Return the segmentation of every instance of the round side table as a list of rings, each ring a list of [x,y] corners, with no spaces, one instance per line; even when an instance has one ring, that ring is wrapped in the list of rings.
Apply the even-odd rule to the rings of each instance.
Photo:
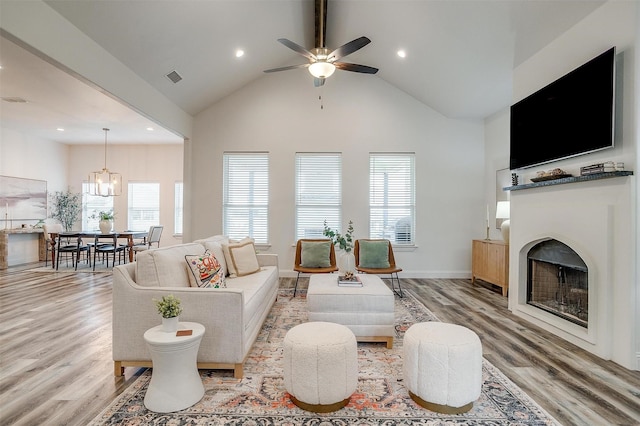
[[[165,413],[177,411],[190,407],[199,401],[204,396],[204,388],[197,367],[197,354],[205,329],[202,324],[190,322],[180,322],[178,330],[192,330],[192,335],[184,336],[176,336],[176,332],[170,333],[162,331],[162,325],[151,328],[144,333],[144,337],[151,354],[153,368],[152,375],[144,400],[145,407],[151,411]]]

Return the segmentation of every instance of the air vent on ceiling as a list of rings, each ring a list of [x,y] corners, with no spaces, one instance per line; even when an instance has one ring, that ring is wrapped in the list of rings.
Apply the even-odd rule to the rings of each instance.
[[[27,103],[29,102],[25,99],[20,97],[2,97],[1,99],[6,102],[13,103]]]
[[[166,77],[170,79],[173,83],[177,83],[182,80],[182,78],[178,73],[178,72],[174,70],[166,75]]]

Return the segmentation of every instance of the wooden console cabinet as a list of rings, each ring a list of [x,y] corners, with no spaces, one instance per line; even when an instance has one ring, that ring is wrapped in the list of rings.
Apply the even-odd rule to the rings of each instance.
[[[477,278],[501,287],[503,296],[507,296],[509,284],[509,245],[503,241],[495,240],[472,240],[472,284],[475,284],[476,277]]]

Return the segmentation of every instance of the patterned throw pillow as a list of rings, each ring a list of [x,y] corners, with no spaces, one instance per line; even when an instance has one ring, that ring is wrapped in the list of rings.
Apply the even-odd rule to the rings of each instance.
[[[224,281],[224,272],[219,262],[214,255],[207,250],[204,254],[198,255],[186,255],[185,258],[190,273],[189,274],[190,285],[193,287],[210,288],[226,288],[226,284]]]

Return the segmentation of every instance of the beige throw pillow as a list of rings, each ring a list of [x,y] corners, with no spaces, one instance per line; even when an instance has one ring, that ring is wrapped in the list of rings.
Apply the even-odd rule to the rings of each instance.
[[[248,275],[260,271],[260,267],[257,258],[253,242],[247,242],[243,244],[229,245],[229,251],[235,273],[237,277]]]
[[[223,243],[222,247],[226,264],[226,270],[227,274],[231,276],[235,276],[236,272],[230,252],[230,247],[235,246],[239,246],[244,245],[248,243],[254,243],[253,239],[249,237],[246,237],[241,240],[229,240],[228,243]]]

